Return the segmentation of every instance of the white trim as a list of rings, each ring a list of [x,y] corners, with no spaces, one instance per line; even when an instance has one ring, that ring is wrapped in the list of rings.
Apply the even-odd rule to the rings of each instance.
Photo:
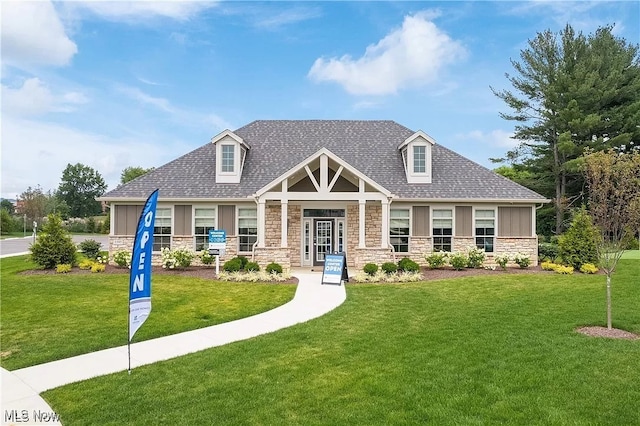
[[[211,143],[216,144],[225,138],[229,137],[242,146],[243,146],[248,150],[250,149],[249,145],[239,136],[234,133],[230,129],[226,129],[221,132],[215,136],[211,138]]]
[[[358,204],[359,216],[359,224],[358,222],[359,227],[358,232],[359,230],[359,234],[358,248],[366,248],[365,222],[365,217],[366,201],[360,199]]]
[[[335,192],[322,191],[318,192],[289,192],[284,195],[290,201],[312,201],[316,200],[339,201],[379,201],[389,198],[380,193],[368,192],[364,193],[346,192]],[[280,192],[265,192],[258,199],[265,200],[273,200],[277,201],[283,199],[283,194]]]
[[[201,209],[199,210],[208,209],[214,209],[214,227],[216,230],[219,229],[218,224],[219,212],[219,208],[217,204],[207,203],[201,204],[192,204],[191,207],[192,211],[191,230],[191,235],[193,238],[192,247],[195,251],[196,247],[196,237],[198,236],[195,232],[196,210]]]
[[[265,237],[266,215],[266,205],[265,200],[258,200],[257,213],[257,225],[258,229],[257,242],[257,248],[265,248]],[[235,217],[238,218],[238,215]]]
[[[295,173],[304,168],[306,169],[310,163],[317,159],[320,159],[321,165],[321,181],[317,192],[329,194],[328,183],[322,181],[322,168],[323,163],[322,156],[327,156],[327,164],[329,159],[342,166],[358,178],[363,180],[377,191],[388,197],[392,196],[391,192],[379,184],[368,177],[348,163],[324,147],[304,160],[257,191],[253,196],[260,197],[268,193],[274,194],[270,190],[277,185],[284,179],[293,176]],[[330,193],[332,198],[337,193]],[[316,200],[319,194],[314,195]],[[306,171],[309,175],[309,170]],[[325,186],[322,186],[323,182]]]
[[[340,176],[342,171],[344,170],[344,166],[341,165],[336,172],[333,178],[329,184],[328,186],[328,190],[330,193],[335,184]]]
[[[397,149],[401,150],[406,146],[410,144],[416,140],[416,139],[421,138],[423,139],[432,145],[435,145],[436,143],[435,139],[430,136],[421,130],[418,130],[399,145]]]
[[[316,189],[316,191],[320,192],[321,191],[320,186],[314,176],[308,165],[305,165],[304,168],[310,180]],[[283,178],[288,180],[288,177]]]
[[[494,225],[494,235],[492,236],[493,240],[493,251],[488,253],[496,254],[496,240],[498,232],[498,205],[494,205],[490,207],[488,206],[472,206],[472,235],[474,240],[473,245],[477,247],[476,238],[479,237],[487,237],[486,235],[482,236],[476,235],[476,214],[477,210],[493,211],[494,215],[493,217]]]
[[[381,217],[382,224],[381,225],[381,248],[387,248],[389,244],[389,235],[390,229],[389,225],[390,219],[390,204],[389,200],[382,200],[381,205],[382,212]],[[411,227],[410,232],[411,234]]]

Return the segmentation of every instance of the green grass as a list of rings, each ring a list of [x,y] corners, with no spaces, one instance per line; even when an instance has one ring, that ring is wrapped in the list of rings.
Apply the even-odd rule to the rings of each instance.
[[[0,239],[17,238],[21,238],[31,236],[32,234],[31,232],[27,232],[26,234],[22,231],[18,231],[20,232],[11,232],[0,235]]]
[[[2,367],[10,370],[126,344],[128,333],[128,271],[122,274],[24,275],[17,272],[35,268],[33,264],[27,261],[25,256],[0,259],[2,296],[0,306]],[[152,278],[153,291],[152,313],[133,338],[135,342],[226,322],[269,310],[291,300],[295,291],[295,285],[277,284],[226,283],[168,275],[157,275]]]
[[[47,391],[43,395],[66,425],[103,424],[121,425],[188,424],[302,424],[306,425],[381,424],[524,424],[629,424],[640,424],[640,379],[640,342],[591,338],[573,332],[579,325],[605,324],[604,276],[547,274],[486,276],[401,285],[349,285],[347,302],[319,319],[267,335],[136,369],[130,375],[119,373]],[[640,262],[623,260],[613,280],[614,326],[640,333],[640,282]]]
[[[640,250],[629,250],[624,252],[621,258],[624,259],[633,259],[637,260],[640,259]]]

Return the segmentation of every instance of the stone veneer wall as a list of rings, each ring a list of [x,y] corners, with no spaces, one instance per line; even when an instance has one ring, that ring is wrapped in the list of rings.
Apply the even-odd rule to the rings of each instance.
[[[288,217],[288,225],[287,238],[288,242],[290,263],[292,267],[301,267],[301,240],[302,236],[301,221],[301,206],[297,205],[288,205],[287,215]]]
[[[112,259],[114,255],[117,251],[124,250],[131,252],[134,241],[134,236],[109,236],[109,250],[110,264],[115,264]],[[173,236],[171,244],[172,249],[181,248],[187,248],[193,250],[194,246],[194,237],[190,236]],[[237,255],[238,239],[234,236],[232,237],[227,237],[227,242],[225,255],[220,257],[221,264]],[[161,265],[161,257],[160,253],[155,252],[152,257],[152,265]],[[199,267],[202,263],[197,255],[192,264]]]
[[[395,262],[399,259],[397,254],[394,256],[391,249],[383,249],[378,247],[376,248],[355,248],[352,256],[353,258],[353,265],[349,265],[355,268],[355,272],[352,272],[352,274],[359,272],[368,263],[373,263],[380,265],[385,262]]]
[[[289,249],[277,247],[266,247],[260,248],[256,247],[254,251],[253,261],[257,262],[263,270],[270,262],[275,262],[281,265],[285,269],[291,269],[291,261]]]
[[[426,266],[425,256],[432,253],[432,237],[427,237],[422,236],[418,237],[410,237],[409,246],[410,253],[396,253],[396,257],[408,256],[413,260],[422,266]]]
[[[347,266],[354,268],[356,265],[356,248],[358,247],[359,233],[359,218],[358,205],[351,204],[347,205],[346,214],[346,218],[347,258]]]
[[[281,247],[281,206],[278,204],[267,204],[265,210],[265,247]]]
[[[381,231],[382,209],[381,205],[370,204],[366,204],[365,211],[365,244],[367,248],[381,248]],[[357,227],[355,231],[359,231]]]
[[[529,255],[531,259],[531,266],[538,266],[538,239],[536,235],[535,237],[497,237],[495,245],[495,254],[505,254],[503,253],[511,254],[520,253]]]

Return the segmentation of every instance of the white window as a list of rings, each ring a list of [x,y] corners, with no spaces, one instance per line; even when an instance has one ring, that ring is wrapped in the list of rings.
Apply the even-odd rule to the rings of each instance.
[[[390,243],[394,248],[395,252],[401,252],[405,253],[409,252],[410,221],[410,214],[408,209],[390,209],[390,227],[389,225],[390,234],[389,239]]]
[[[153,251],[161,251],[162,248],[171,248],[172,220],[172,208],[156,208],[156,214],[154,224],[154,230]]]
[[[433,212],[432,226],[433,244],[433,251],[436,252],[442,251],[443,252],[451,252],[452,250],[453,211],[449,209],[434,209]]]
[[[238,208],[238,224],[239,252],[251,252],[254,244],[257,240],[257,208]]]
[[[225,144],[221,146],[222,157],[221,162],[221,172],[226,173],[233,173],[235,170],[234,163],[235,165],[235,145],[229,145]]]
[[[413,148],[413,172],[417,174],[421,174],[426,173],[426,146],[414,145]]]
[[[196,208],[194,214],[194,224],[195,246],[195,250],[198,251],[204,250],[208,248],[208,236],[209,230],[215,230],[216,223],[215,208]]]
[[[481,249],[483,249],[487,252],[494,252],[495,221],[495,210],[475,210],[475,224],[476,246]]]

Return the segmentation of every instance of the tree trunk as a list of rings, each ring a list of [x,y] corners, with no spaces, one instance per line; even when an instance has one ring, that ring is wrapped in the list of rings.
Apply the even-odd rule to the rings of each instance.
[[[612,329],[612,325],[611,298],[611,277],[610,273],[607,273],[606,283],[606,293],[607,315],[607,327],[608,329]]]

